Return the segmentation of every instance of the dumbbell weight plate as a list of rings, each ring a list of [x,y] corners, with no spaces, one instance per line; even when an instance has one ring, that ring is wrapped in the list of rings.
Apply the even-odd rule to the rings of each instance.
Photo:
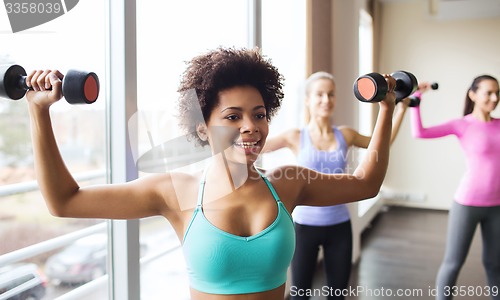
[[[385,79],[382,74],[376,73],[370,73],[365,75],[364,75],[357,78],[354,84],[354,93],[357,99],[364,102],[378,102],[382,101],[385,97],[389,88]]]
[[[21,79],[22,77],[27,75],[25,69],[18,65],[0,65],[0,77],[2,73],[4,75],[0,79],[0,97],[7,98],[14,100],[18,100],[22,98],[26,93],[26,89],[22,86]]]
[[[416,107],[420,105],[420,100],[421,102],[420,98],[414,95],[410,95],[412,96],[409,96],[410,101],[408,105],[410,107]]]
[[[97,99],[99,92],[99,82],[98,78],[96,74],[92,72],[86,72],[75,70],[69,70],[65,76],[64,75],[62,86],[63,94],[67,102],[73,104],[80,104],[85,103],[89,104],[94,103]]]
[[[401,100],[407,97],[417,90],[418,84],[416,77],[411,73],[404,71],[396,71],[390,75],[396,80],[396,89],[395,87],[396,100]]]

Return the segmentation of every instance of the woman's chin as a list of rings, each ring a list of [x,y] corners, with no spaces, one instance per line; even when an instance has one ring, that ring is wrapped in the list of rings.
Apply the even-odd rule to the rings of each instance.
[[[226,155],[226,160],[231,161],[235,163],[244,164],[250,165],[256,162],[259,156],[260,152],[261,149],[259,147],[249,148],[245,148],[233,146],[234,147],[231,147],[225,151]],[[227,150],[231,150],[232,151],[227,151]]]

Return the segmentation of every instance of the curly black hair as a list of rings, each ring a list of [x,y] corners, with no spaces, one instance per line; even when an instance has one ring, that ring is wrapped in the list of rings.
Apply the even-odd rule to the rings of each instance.
[[[248,85],[257,89],[263,98],[268,121],[275,115],[280,106],[284,95],[282,90],[284,78],[272,64],[269,59],[264,58],[257,48],[253,49],[224,48],[220,47],[205,54],[197,56],[187,62],[188,66],[182,76],[178,90],[180,94],[178,106],[179,112],[180,126],[187,134],[189,139],[194,139],[197,144],[203,146],[209,143],[200,139],[196,133],[197,125],[203,122],[207,123],[212,109],[217,105],[219,92],[234,87]],[[194,108],[201,107],[201,114]],[[197,94],[192,93],[193,89]]]

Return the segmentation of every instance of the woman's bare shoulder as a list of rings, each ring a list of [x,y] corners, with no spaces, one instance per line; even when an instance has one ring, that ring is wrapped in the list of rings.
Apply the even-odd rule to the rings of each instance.
[[[311,177],[310,170],[306,168],[296,165],[284,165],[263,171],[264,173],[269,180],[281,200],[290,212],[293,210],[304,186]]]
[[[199,184],[202,172],[200,170],[192,173],[182,172],[171,172],[160,174],[152,174],[146,175],[139,180],[153,189],[163,198],[169,210],[180,211],[194,207],[196,202]]]
[[[310,169],[297,165],[290,164],[292,165],[284,165],[269,169],[263,172],[272,184],[279,186],[285,189],[289,188],[290,189],[300,188],[303,182],[307,182],[308,178],[311,174],[309,174]]]

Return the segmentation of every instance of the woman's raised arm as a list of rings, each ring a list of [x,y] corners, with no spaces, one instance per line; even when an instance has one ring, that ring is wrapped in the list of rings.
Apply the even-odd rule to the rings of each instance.
[[[367,151],[362,161],[354,171],[352,175],[346,174],[328,174],[318,173],[312,170],[304,169],[300,170],[301,175],[295,177],[296,183],[300,192],[297,205],[309,205],[324,206],[357,201],[373,197],[377,195],[383,182],[388,167],[389,155],[392,127],[392,118],[395,106],[395,94],[392,87],[387,94],[384,100],[379,103],[380,108],[374,131],[367,149]]]
[[[168,181],[160,180],[159,176],[153,176],[125,184],[115,185],[104,185],[85,188],[81,188],[69,171],[65,164],[58,148],[51,123],[50,106],[62,98],[61,84],[62,74],[57,71],[33,71],[27,77],[26,82],[32,89],[27,94],[31,125],[31,132],[36,176],[42,194],[52,215],[64,217],[109,218],[128,219],[156,215],[167,209],[169,197],[160,192]]]

